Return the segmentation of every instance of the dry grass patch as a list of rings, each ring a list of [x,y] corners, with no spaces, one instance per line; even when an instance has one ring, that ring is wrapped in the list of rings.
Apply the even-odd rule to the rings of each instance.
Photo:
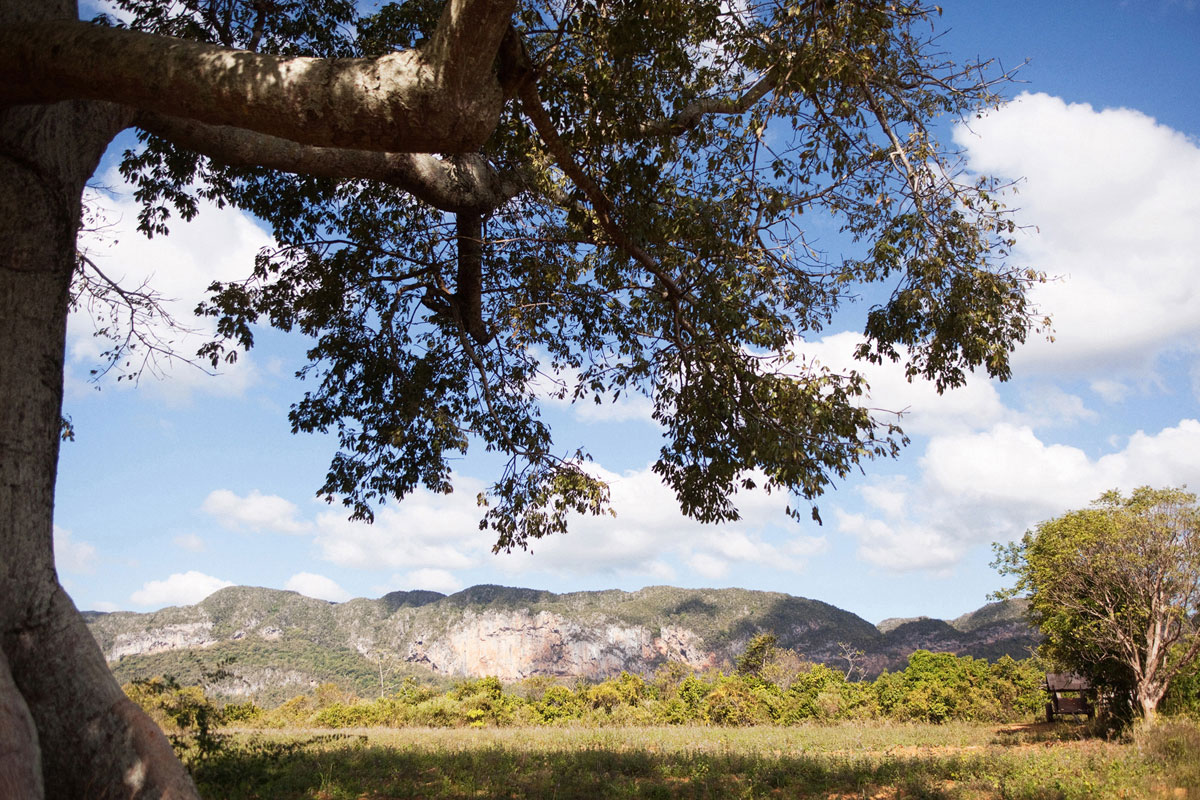
[[[1200,798],[1200,767],[1189,766],[1200,731],[1192,722],[1115,742],[1080,737],[1078,728],[1012,730],[983,725],[853,724],[788,728],[433,729],[365,730],[330,736],[305,732],[236,734],[234,748],[199,768],[196,775],[206,797],[341,800],[508,798],[589,798],[854,798],[956,800],[1090,800],[1094,798]]]

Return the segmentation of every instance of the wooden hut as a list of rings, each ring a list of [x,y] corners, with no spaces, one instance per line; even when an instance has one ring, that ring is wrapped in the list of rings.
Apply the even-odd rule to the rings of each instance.
[[[1047,673],[1046,678],[1046,689],[1050,697],[1045,707],[1047,723],[1067,715],[1077,716],[1082,715],[1089,719],[1095,717],[1095,706],[1092,700],[1093,689],[1089,681],[1081,676],[1071,673]]]

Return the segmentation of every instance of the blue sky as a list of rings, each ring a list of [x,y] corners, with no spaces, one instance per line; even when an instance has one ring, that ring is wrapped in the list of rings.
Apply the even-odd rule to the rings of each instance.
[[[745,520],[717,528],[687,521],[649,470],[659,440],[644,403],[546,409],[561,445],[586,444],[611,480],[617,518],[579,521],[569,534],[535,543],[532,554],[491,555],[491,537],[478,530],[474,495],[495,472],[496,462],[473,452],[458,468],[459,489],[447,498],[423,493],[384,508],[373,526],[348,522],[342,509],[314,499],[335,444],[321,437],[290,435],[285,412],[303,388],[291,375],[303,362],[304,340],[270,332],[234,367],[213,378],[178,364],[136,384],[88,380],[98,352],[91,319],[81,312],[70,321],[66,405],[77,439],[62,446],[55,520],[59,574],[80,608],[145,610],[197,601],[220,586],[238,584],[288,588],[334,601],[420,587],[449,592],[482,582],[567,591],[667,584],[690,587],[731,586],[780,591],[830,602],[875,621],[892,616],[954,616],[982,605],[1003,580],[990,569],[990,542],[1015,538],[1038,521],[1084,505],[1111,487],[1200,485],[1200,78],[1200,9],[1195,2],[1029,2],[945,2],[943,47],[954,61],[990,55],[1009,68],[1027,61],[1005,107],[946,133],[965,149],[970,170],[1022,179],[1010,203],[1024,226],[1016,258],[1055,277],[1036,291],[1035,300],[1054,320],[1054,342],[1035,336],[1016,354],[1014,376],[1006,385],[980,379],[942,398],[890,368],[868,369],[874,407],[908,411],[902,423],[913,441],[897,460],[869,464],[865,475],[840,483],[820,501],[824,526],[788,520],[783,497],[747,496],[741,502]],[[113,169],[123,139],[98,171],[96,201],[109,225],[87,240],[87,250],[107,272],[135,280],[147,277],[187,324],[204,329],[189,313],[209,281],[243,276],[267,238],[258,225],[234,212],[205,208],[192,224],[175,223],[170,236],[148,241],[135,232],[136,209]],[[846,364],[857,334],[833,328],[796,347],[830,365]],[[202,341],[200,334],[176,344],[189,351]]]

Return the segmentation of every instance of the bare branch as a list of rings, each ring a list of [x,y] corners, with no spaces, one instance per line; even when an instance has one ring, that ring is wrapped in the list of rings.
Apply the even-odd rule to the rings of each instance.
[[[745,113],[776,87],[778,80],[777,73],[772,69],[738,98],[719,97],[711,97],[698,100],[671,117],[645,122],[640,129],[640,134],[644,137],[664,135],[677,136],[696,126],[704,117],[712,115],[735,115]]]

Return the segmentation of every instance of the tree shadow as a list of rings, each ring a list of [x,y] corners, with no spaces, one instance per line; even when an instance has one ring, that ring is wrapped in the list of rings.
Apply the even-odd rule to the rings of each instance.
[[[792,753],[745,754],[723,750],[658,752],[653,740],[636,749],[587,744],[568,749],[522,750],[498,745],[475,747],[465,731],[462,746],[392,748],[369,743],[367,735],[339,734],[292,741],[249,739],[193,767],[203,797],[236,800],[243,798],[368,798],[375,800],[386,798],[553,798],[565,800],[604,798],[699,798],[772,797],[803,798],[918,797],[936,800],[963,797],[964,781],[991,773],[985,759],[977,755],[953,754],[944,756],[844,755]],[[993,797],[991,787],[980,784],[970,797]]]

